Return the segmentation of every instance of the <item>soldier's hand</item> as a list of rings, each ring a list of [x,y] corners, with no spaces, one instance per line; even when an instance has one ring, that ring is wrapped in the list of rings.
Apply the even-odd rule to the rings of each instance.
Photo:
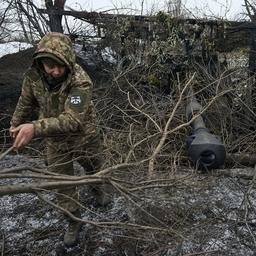
[[[12,139],[15,139],[17,135],[18,132],[14,132],[12,131],[16,128],[13,126],[12,125],[9,129],[9,132]]]
[[[18,149],[26,145],[33,139],[34,135],[34,125],[32,124],[23,124],[16,127],[9,131],[14,134],[15,134],[15,140],[13,146],[14,149]]]

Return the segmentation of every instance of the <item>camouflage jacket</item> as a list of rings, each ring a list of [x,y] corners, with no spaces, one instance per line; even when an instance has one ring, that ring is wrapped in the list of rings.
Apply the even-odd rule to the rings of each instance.
[[[48,137],[71,134],[92,134],[96,133],[95,123],[96,121],[95,109],[91,99],[92,95],[92,89],[93,85],[91,80],[88,75],[79,65],[75,63],[75,56],[70,39],[63,34],[52,32],[43,37],[39,43],[36,51],[34,57],[39,53],[45,52],[50,53],[55,55],[64,62],[70,71],[65,81],[61,83],[57,90],[48,90],[44,80],[34,60],[30,69],[25,73],[22,86],[22,92],[11,121],[11,126],[17,126],[23,123],[27,120],[34,109],[39,109],[39,119],[32,122],[35,128],[35,137]]]

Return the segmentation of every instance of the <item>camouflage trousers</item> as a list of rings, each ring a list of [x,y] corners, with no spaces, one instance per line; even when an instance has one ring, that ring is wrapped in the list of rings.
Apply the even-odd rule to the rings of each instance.
[[[83,167],[85,174],[91,174],[95,173],[100,170],[103,161],[102,156],[102,136],[98,135],[89,140],[85,143],[81,143],[82,140],[74,140],[71,144],[71,139],[68,143],[66,139],[62,140],[54,141],[50,139],[47,140],[47,155],[48,171],[49,171],[65,175],[74,175],[74,169],[73,162],[76,161]],[[77,191],[76,187],[66,187],[64,188],[58,189],[57,197],[58,205],[71,212],[76,212],[79,208],[78,204],[75,201],[79,202],[79,195]]]

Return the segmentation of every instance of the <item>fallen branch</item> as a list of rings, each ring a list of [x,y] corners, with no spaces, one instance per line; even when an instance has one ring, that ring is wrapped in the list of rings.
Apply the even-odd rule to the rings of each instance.
[[[237,154],[228,154],[226,158],[226,162],[231,163],[238,163],[242,165],[249,166],[254,166],[256,163],[256,154],[252,154],[241,153]]]
[[[97,184],[105,182],[107,182],[104,178],[100,177],[95,177],[92,179],[88,179],[77,181],[63,181],[55,182],[35,183],[25,184],[17,185],[19,184],[12,185],[8,185],[0,186],[0,196],[17,194],[22,193],[33,193],[38,189],[48,189],[50,190],[59,188],[63,188],[69,186],[75,186],[91,184]]]
[[[38,197],[43,201],[55,208],[59,210],[72,219],[80,222],[86,224],[95,225],[93,226],[104,228],[109,228],[128,229],[133,229],[148,231],[156,231],[165,233],[175,235],[183,239],[185,239],[182,235],[170,229],[141,225],[131,223],[113,222],[98,222],[82,219],[75,216],[70,212],[47,199],[39,193],[35,192]]]
[[[153,153],[149,162],[148,169],[148,173],[149,179],[152,179],[154,176],[155,175],[154,170],[154,165],[156,157],[160,151],[164,144],[166,140],[168,133],[169,135],[168,131],[171,121],[172,121],[177,109],[180,104],[182,100],[182,98],[186,90],[193,80],[195,75],[194,73],[192,76],[186,84],[181,92],[177,103],[172,111],[171,115],[168,120],[163,131],[162,136],[158,144]]]
[[[22,167],[17,167],[11,168],[0,170],[0,174],[2,175],[3,174],[14,173],[26,171],[31,171],[31,172],[47,174],[52,175],[59,175],[59,174],[52,172],[50,172],[44,169],[41,169],[33,167],[28,166],[24,166]]]
[[[14,147],[10,147],[10,148],[5,151],[5,152],[0,155],[0,160],[2,160],[6,155],[10,153],[11,150],[12,152],[13,148]]]
[[[253,168],[247,168],[245,169],[241,168],[237,168],[235,169],[221,169],[213,170],[212,173],[213,175],[220,176],[224,176],[236,178],[250,179],[254,179],[253,178],[255,174],[255,169]]]
[[[5,237],[3,233],[2,237],[2,241],[1,252],[1,256],[4,256],[5,244]]]
[[[221,252],[218,250],[211,250],[209,251],[204,251],[192,253],[184,254],[184,256],[193,256],[204,255],[208,255],[212,254],[217,255],[215,254]]]
[[[30,174],[26,173],[22,174],[13,173],[9,174],[0,174],[0,179],[13,178],[27,178],[38,179],[51,180],[68,181],[72,181],[81,180],[86,178],[88,179],[93,178],[95,177],[87,176],[83,176],[83,178],[78,178],[74,176],[70,176],[66,175],[66,176],[59,175],[59,176],[48,175]]]
[[[163,222],[151,214],[149,213],[145,210],[132,199],[129,195],[134,196],[134,195],[129,192],[123,188],[123,187],[118,184],[114,182],[111,182],[111,183],[119,192],[125,196],[127,200],[131,202],[140,210],[147,216],[148,216],[152,219],[154,219],[158,223],[162,225],[166,225]]]

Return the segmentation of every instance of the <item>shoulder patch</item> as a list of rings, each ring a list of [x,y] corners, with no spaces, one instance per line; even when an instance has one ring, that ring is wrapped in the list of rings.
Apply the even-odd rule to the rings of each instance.
[[[74,88],[72,88],[68,101],[68,104],[69,108],[76,112],[80,112],[84,111],[86,104],[88,104],[88,97],[89,97],[88,93],[86,89]]]
[[[82,103],[82,99],[80,95],[75,95],[77,96],[71,96],[70,101],[70,103],[74,105],[78,105]]]
[[[30,79],[35,82],[39,80],[40,80],[41,76],[40,78],[40,75],[36,69],[32,68],[29,69],[25,72],[24,77],[26,77]]]

